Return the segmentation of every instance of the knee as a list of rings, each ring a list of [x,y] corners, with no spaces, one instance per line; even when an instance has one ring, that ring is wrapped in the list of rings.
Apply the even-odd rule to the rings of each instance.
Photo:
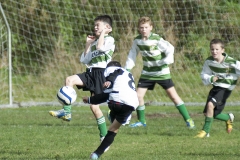
[[[69,78],[68,76],[65,80],[65,84],[66,86],[70,86],[72,83],[70,76]]]
[[[210,110],[213,110],[214,108],[214,106],[212,102],[208,102],[207,104],[207,108]]]
[[[137,94],[137,96],[139,101],[143,101],[144,96],[139,94]]]

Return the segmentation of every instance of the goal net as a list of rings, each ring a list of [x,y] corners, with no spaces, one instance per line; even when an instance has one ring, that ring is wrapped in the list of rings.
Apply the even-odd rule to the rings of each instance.
[[[240,36],[240,5],[238,0],[172,0],[168,1],[150,0],[123,0],[119,1],[111,0],[71,0],[67,1],[51,0],[10,0],[1,2],[10,27],[12,32],[12,81],[13,99],[14,103],[33,102],[37,103],[48,102],[55,102],[57,90],[64,85],[65,77],[85,71],[86,67],[79,62],[79,56],[84,50],[87,35],[92,34],[94,21],[95,16],[107,14],[112,17],[114,22],[112,35],[116,41],[116,48],[113,59],[119,61],[124,67],[128,52],[132,44],[133,38],[138,34],[137,29],[137,20],[142,16],[150,16],[154,23],[154,28],[153,32],[161,35],[175,46],[175,63],[170,65],[172,76],[177,92],[184,101],[193,103],[197,102],[201,103],[205,102],[210,86],[204,86],[200,78],[200,74],[204,60],[210,55],[209,44],[210,40],[214,38],[222,38],[226,43],[226,52],[235,58],[240,60],[239,48]],[[0,18],[1,45],[0,58],[0,84],[1,93],[0,104],[8,103],[7,97],[8,93],[7,84],[8,74],[7,70],[8,62],[8,58],[4,49],[6,47],[5,43],[6,31]],[[162,88],[156,85],[155,90],[147,92],[145,99],[147,103],[171,102]],[[137,83],[142,67],[141,56],[138,56],[136,65],[132,71]],[[240,91],[238,85],[230,98],[229,102],[237,104]],[[77,101],[81,101],[81,97],[90,94],[81,90],[76,92],[78,93],[78,97]]]

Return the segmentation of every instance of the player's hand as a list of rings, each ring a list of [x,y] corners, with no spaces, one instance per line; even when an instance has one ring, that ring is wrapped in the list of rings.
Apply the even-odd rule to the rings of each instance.
[[[84,103],[88,103],[88,97],[83,97],[82,99]]]
[[[86,42],[90,44],[96,40],[96,37],[91,35],[88,35],[86,41]]]
[[[109,88],[111,86],[111,82],[110,81],[106,81],[103,85],[103,88]]]
[[[216,82],[219,78],[216,76],[213,77],[213,82]]]
[[[109,34],[112,30],[112,27],[109,26],[105,28],[100,32],[105,35],[105,34]]]

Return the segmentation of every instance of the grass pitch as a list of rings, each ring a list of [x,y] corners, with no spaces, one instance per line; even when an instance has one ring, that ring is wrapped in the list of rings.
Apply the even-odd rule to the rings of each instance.
[[[159,160],[163,159],[168,160],[223,160],[227,159],[236,160],[240,157],[239,147],[240,141],[239,135],[240,107],[226,107],[224,112],[233,112],[235,116],[234,129],[231,134],[227,134],[225,130],[225,123],[221,121],[215,120],[209,138],[199,139],[193,138],[202,127],[204,119],[202,112],[203,107],[187,107],[191,115],[195,122],[197,128],[194,130],[187,129],[185,123],[175,107],[170,106],[146,106],[147,127],[143,128],[131,128],[127,126],[122,127],[116,137],[114,142],[108,151],[102,155],[100,159],[109,160]],[[72,122],[65,122],[50,116],[47,111],[58,109],[62,107],[31,107],[29,108],[7,109],[1,109],[0,115],[1,119],[0,126],[0,159],[52,159],[85,160],[89,159],[90,153],[96,149],[100,143],[98,133],[99,135],[95,119],[89,107],[72,107]],[[106,114],[108,109],[105,105],[100,108]],[[133,112],[132,122],[136,122],[136,112]],[[108,125],[110,123],[106,120]]]

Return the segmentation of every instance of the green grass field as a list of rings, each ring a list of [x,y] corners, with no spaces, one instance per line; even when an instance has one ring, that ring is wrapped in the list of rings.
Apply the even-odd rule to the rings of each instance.
[[[121,128],[108,152],[102,155],[100,159],[109,160],[194,160],[224,160],[228,159],[235,160],[239,159],[240,155],[239,120],[240,107],[226,107],[224,112],[233,112],[235,116],[234,130],[231,134],[227,134],[225,130],[225,123],[220,121],[214,121],[211,133],[209,138],[199,139],[193,138],[202,127],[204,118],[201,114],[203,107],[194,107],[188,106],[188,109],[197,126],[197,130],[188,130],[182,118],[174,107],[165,106],[161,107],[147,106],[146,113],[148,126],[145,128],[130,128],[126,126]],[[89,154],[98,147],[99,143],[98,129],[93,115],[88,107],[73,107],[72,112],[72,121],[68,123],[50,116],[48,113],[49,110],[58,109],[61,107],[28,107],[30,108],[6,109],[1,109],[0,115],[1,119],[0,126],[1,130],[0,137],[0,159],[73,159],[80,160],[89,159]],[[106,114],[108,110],[107,106],[102,106],[102,111]],[[136,121],[136,114],[134,111],[132,122]]]

